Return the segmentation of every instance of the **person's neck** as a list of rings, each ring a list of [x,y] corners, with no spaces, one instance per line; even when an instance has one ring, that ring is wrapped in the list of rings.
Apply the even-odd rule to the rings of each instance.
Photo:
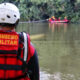
[[[15,29],[14,28],[6,27],[0,27],[0,30],[9,31],[15,31]]]

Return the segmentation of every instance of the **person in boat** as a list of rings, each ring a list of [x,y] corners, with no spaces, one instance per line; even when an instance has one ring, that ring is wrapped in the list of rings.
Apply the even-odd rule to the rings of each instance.
[[[55,17],[53,16],[51,18],[53,22],[55,19]]]
[[[50,19],[49,17],[49,22],[51,22],[55,20],[55,17],[53,15]]]
[[[24,32],[17,33],[15,30],[15,29],[17,26],[19,22],[20,18],[20,14],[19,10],[14,4],[10,3],[4,3],[0,4],[0,80],[39,80],[39,68],[38,59],[37,52],[33,45],[31,43],[29,34],[27,34]]]
[[[61,17],[60,18],[59,16],[58,21],[61,21]]]
[[[52,20],[52,18],[49,18],[49,22],[53,21]]]
[[[52,21],[57,21],[57,18],[53,16],[51,17]]]
[[[63,22],[64,21],[68,22],[69,21],[65,15]]]

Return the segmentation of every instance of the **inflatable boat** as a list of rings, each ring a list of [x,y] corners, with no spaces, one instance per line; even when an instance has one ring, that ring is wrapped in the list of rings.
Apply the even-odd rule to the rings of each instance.
[[[48,21],[51,23],[68,23],[70,21],[68,20],[65,21],[63,20],[59,21]]]

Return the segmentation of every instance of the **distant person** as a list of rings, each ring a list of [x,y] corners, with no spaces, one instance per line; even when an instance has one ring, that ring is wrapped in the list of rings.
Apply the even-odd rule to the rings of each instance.
[[[52,18],[49,18],[49,22],[53,21],[52,20]]]
[[[61,21],[61,17],[60,18],[59,16],[58,21]]]
[[[39,80],[39,71],[38,58],[37,53],[34,47],[31,43],[30,40],[30,36],[27,34],[23,32],[19,33],[16,32],[15,29],[16,28],[18,23],[19,23],[20,18],[20,14],[19,10],[14,4],[8,3],[4,3],[0,4],[0,80]]]
[[[64,20],[65,21],[67,21],[65,22],[69,21],[65,15]]]
[[[51,18],[54,22],[55,18],[53,15]]]
[[[53,16],[51,17],[53,21],[57,21],[57,18]]]

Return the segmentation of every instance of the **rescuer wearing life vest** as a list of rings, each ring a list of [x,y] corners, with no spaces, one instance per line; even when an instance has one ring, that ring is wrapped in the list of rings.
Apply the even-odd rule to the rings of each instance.
[[[37,53],[35,49],[32,44],[31,44],[29,35],[23,32],[18,33],[15,31],[15,27],[17,27],[20,17],[20,14],[18,9],[14,4],[10,3],[3,3],[1,4],[0,5],[0,80],[39,80],[39,69],[38,60]]]

